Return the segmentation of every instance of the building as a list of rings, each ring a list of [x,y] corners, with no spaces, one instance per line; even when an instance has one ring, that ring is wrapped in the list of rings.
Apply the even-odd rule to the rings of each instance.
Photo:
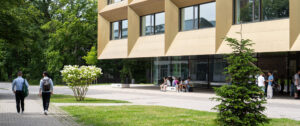
[[[232,37],[240,39],[240,32],[242,27],[243,38],[252,40],[255,44],[252,48],[255,49],[255,55],[258,59],[257,65],[265,71],[273,71],[278,80],[288,80],[300,67],[300,0],[99,0],[98,7],[98,59],[102,60],[109,59],[120,59],[141,58],[148,59],[152,63],[151,78],[155,84],[165,76],[175,76],[184,78],[191,77],[194,83],[209,85],[218,85],[226,83],[225,75],[223,73],[226,62],[223,58],[225,53],[230,53],[231,51],[223,37]]]

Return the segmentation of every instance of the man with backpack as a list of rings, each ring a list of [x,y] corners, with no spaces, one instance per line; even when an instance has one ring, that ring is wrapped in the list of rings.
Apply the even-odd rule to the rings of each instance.
[[[25,98],[28,94],[28,89],[29,85],[27,81],[27,80],[22,77],[23,75],[21,71],[18,72],[18,76],[17,78],[13,80],[12,87],[12,91],[14,92],[16,100],[16,104],[17,112],[20,113],[20,103],[21,105],[21,110],[22,108],[21,114],[25,113],[24,112],[24,105],[25,107],[24,102]]]
[[[43,103],[44,113],[46,115],[48,114],[48,110],[50,101],[50,98],[53,93],[53,82],[46,71],[44,72],[43,73],[43,77],[40,82],[40,86],[39,95],[42,96]]]

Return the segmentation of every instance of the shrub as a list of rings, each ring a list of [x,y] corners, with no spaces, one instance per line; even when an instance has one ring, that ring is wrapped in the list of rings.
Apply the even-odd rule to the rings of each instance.
[[[95,80],[102,74],[102,69],[94,66],[83,66],[79,67],[78,65],[73,65],[75,66],[67,65],[69,66],[64,66],[64,68],[61,72],[63,79],[63,81],[67,83],[68,87],[70,87],[72,90],[77,101],[83,101],[88,90],[89,85]]]
[[[234,51],[226,57],[226,59],[229,65],[225,68],[226,72],[224,73],[229,75],[232,85],[225,85],[219,88],[215,88],[216,94],[219,97],[213,98],[217,101],[222,102],[213,108],[218,111],[217,121],[219,125],[242,126],[256,126],[269,121],[263,112],[266,108],[262,105],[266,103],[266,100],[263,93],[255,83],[255,75],[257,75],[260,69],[253,64],[256,60],[252,55],[254,51],[248,47],[253,45],[249,39],[239,41],[233,38],[226,38],[226,41],[230,43],[228,44]]]

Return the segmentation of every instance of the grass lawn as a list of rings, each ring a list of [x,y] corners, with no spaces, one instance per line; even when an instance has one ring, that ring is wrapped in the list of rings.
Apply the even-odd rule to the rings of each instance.
[[[69,95],[65,95],[55,94],[51,96],[51,102],[58,103],[130,103],[126,101],[115,100],[101,99],[92,98],[88,98],[86,97],[84,101],[76,101],[74,96]]]
[[[86,125],[97,126],[118,126],[122,125],[131,126],[214,126],[217,124],[213,121],[216,117],[216,113],[210,112],[205,112],[201,111],[184,109],[167,107],[157,106],[100,106],[96,107],[86,106],[87,107],[81,106],[66,106],[61,108],[77,119],[77,121]],[[300,126],[300,121],[296,121],[287,119],[272,119],[271,123],[264,126]]]

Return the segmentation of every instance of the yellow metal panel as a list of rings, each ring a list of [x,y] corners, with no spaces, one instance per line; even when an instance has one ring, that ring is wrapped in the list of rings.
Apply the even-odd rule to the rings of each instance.
[[[128,7],[128,54],[130,53],[138,38],[139,38],[140,32],[140,17],[134,12],[135,11],[130,8],[132,7]]]
[[[100,15],[104,17],[107,20],[111,22],[114,22],[115,21],[127,19],[127,13],[128,1],[126,0],[124,1],[112,4],[106,6],[100,11]]]
[[[134,0],[128,0],[128,4],[129,4]]]
[[[126,58],[127,56],[127,39],[120,39],[122,40],[117,40],[109,41],[106,45],[103,51],[98,58],[101,59],[111,59],[122,58]]]
[[[262,22],[243,24],[242,27],[243,39],[251,39],[253,43],[255,43],[252,47],[255,51],[256,52],[272,52],[289,51],[289,19],[282,19],[280,20],[266,21]],[[241,35],[236,32],[240,32],[241,28],[241,25],[233,25],[227,35],[227,37],[232,37],[237,39],[241,39]],[[225,41],[224,40],[216,54],[229,53],[233,50],[228,46],[228,42]]]
[[[204,3],[215,1],[216,0],[170,0],[173,1],[179,8],[193,5]]]
[[[215,54],[215,28],[205,28],[207,29],[196,30],[180,32],[177,34],[168,51],[166,55],[169,56],[174,56],[193,55],[194,55]]]
[[[98,14],[107,4],[107,0],[98,0]]]
[[[291,51],[300,51],[300,0],[290,0],[290,43]]]
[[[216,0],[216,42],[215,47],[216,45],[216,51],[217,51],[222,43],[228,32],[230,28],[233,23],[233,0]]]
[[[98,15],[98,57],[101,54],[104,49],[104,48],[108,42],[109,41],[109,37],[110,33],[109,34],[110,28],[110,24],[107,20],[102,17],[103,16]]]
[[[160,35],[155,35],[139,37],[136,43],[132,49],[129,55],[129,58],[147,57],[153,57],[164,56],[164,35],[162,34]]]
[[[165,0],[165,47],[164,45],[165,53],[166,53],[169,47],[173,41],[178,32],[179,28],[179,8],[170,0]]]
[[[130,4],[129,6],[140,16],[146,15],[159,12],[163,12],[164,10],[165,5],[163,4],[165,4],[165,0],[133,0]]]

